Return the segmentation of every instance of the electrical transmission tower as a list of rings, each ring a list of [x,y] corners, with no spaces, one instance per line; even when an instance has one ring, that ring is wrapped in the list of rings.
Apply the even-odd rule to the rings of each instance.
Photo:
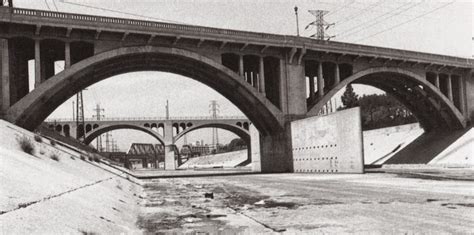
[[[316,20],[308,24],[305,28],[306,29],[307,29],[312,26],[316,26],[316,30],[317,29],[316,33],[310,36],[315,38],[319,40],[329,40],[335,36],[329,36],[325,35],[325,30],[329,29],[330,27],[334,25],[334,23],[328,24],[324,19],[324,15],[325,15],[330,12],[329,11],[321,10],[309,10],[308,12],[317,18],[316,19]]]
[[[81,91],[77,93],[76,98],[76,137],[79,141],[83,142],[85,139],[85,125],[84,112],[83,99],[83,95],[82,91]]]
[[[100,107],[100,104],[96,104],[96,108],[93,110],[97,113],[94,115],[93,114],[93,118],[95,117],[98,122],[99,120],[100,122],[101,118],[106,117],[100,113],[105,111],[104,109]],[[99,152],[103,151],[102,150],[102,142],[101,135],[99,135],[96,140],[96,147]]]
[[[210,105],[209,105],[211,116],[213,119],[217,119],[217,115],[219,112],[219,108],[220,106],[218,105],[216,100],[212,100]],[[218,135],[218,129],[214,127],[213,129],[212,127],[212,144],[215,148],[217,150],[219,144]]]
[[[105,135],[105,144],[106,144],[105,148],[105,152],[110,152],[111,135],[108,131]]]

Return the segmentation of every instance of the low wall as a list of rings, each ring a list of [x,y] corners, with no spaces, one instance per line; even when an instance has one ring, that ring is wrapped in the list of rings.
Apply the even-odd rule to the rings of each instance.
[[[352,173],[363,173],[364,169],[362,131],[361,127],[360,108],[355,108],[337,112],[324,116],[317,116],[291,122],[293,160],[294,172]]]

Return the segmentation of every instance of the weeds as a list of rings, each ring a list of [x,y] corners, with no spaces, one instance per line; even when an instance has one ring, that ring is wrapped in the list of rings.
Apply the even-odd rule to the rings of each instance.
[[[33,154],[35,149],[33,144],[32,144],[30,139],[28,137],[24,136],[18,140],[21,148],[25,153],[27,153],[31,155]]]
[[[39,143],[42,143],[43,141],[41,136],[36,134],[34,136],[34,140]]]
[[[57,154],[53,153],[50,157],[52,160],[59,161],[59,156]]]

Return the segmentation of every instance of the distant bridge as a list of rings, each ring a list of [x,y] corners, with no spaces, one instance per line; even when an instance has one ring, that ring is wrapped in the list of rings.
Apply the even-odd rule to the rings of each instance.
[[[89,118],[85,119],[84,127],[80,123],[79,127],[73,119],[48,119],[44,122],[51,128],[65,136],[70,136],[77,138],[84,137],[86,145],[90,143],[100,135],[112,130],[125,129],[132,129],[144,132],[149,134],[156,138],[161,144],[165,145],[165,139],[171,138],[173,144],[183,136],[193,131],[204,128],[209,128],[213,127],[227,130],[237,135],[241,138],[247,141],[249,140],[249,133],[248,133],[250,122],[246,117],[240,116],[220,116],[215,118],[206,116],[198,116],[194,117],[115,117],[103,118],[100,120]]]

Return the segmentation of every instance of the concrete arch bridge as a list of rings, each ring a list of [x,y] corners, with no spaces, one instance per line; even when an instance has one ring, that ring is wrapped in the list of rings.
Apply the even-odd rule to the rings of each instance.
[[[293,164],[290,122],[319,114],[320,110],[335,93],[351,83],[361,83],[379,88],[394,96],[414,113],[428,134],[440,132],[448,133],[469,128],[474,118],[474,63],[472,59],[330,41],[324,41],[301,37],[137,20],[14,8],[0,7],[1,98],[0,107],[0,117],[25,128],[32,130],[42,123],[53,110],[79,91],[106,78],[125,73],[137,71],[159,71],[175,73],[197,80],[220,93],[238,107],[259,131],[260,153],[259,171],[268,172],[293,172]],[[29,87],[29,62],[34,63],[34,87]],[[65,61],[65,70],[55,75],[54,66],[55,61]],[[403,160],[412,163],[421,163],[427,159],[416,158]]]

